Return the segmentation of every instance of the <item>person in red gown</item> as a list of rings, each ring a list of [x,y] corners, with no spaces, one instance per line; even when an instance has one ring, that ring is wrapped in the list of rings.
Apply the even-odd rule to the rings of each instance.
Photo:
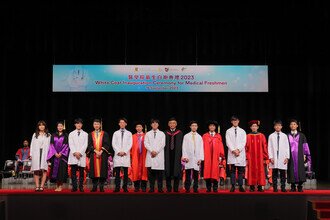
[[[132,134],[133,144],[131,150],[131,179],[134,183],[135,192],[139,192],[141,187],[142,192],[146,192],[147,183],[148,179],[148,172],[146,166],[145,167],[146,155],[147,151],[144,145],[144,138],[145,134],[143,132],[143,123],[138,121],[135,125],[135,127],[137,132],[133,135]]]
[[[219,124],[215,121],[209,121],[208,123],[208,127],[209,131],[203,135],[204,151],[204,179],[206,183],[207,192],[211,192],[211,188],[213,183],[213,192],[217,192],[218,190],[218,181],[220,177],[220,167],[225,157],[223,144],[221,135],[215,131],[218,125]]]
[[[247,135],[246,152],[246,156],[248,169],[247,176],[248,185],[250,186],[250,191],[253,192],[255,191],[255,187],[257,184],[257,190],[260,192],[264,192],[263,187],[266,183],[265,172],[265,164],[268,159],[268,155],[267,142],[264,134],[258,132],[260,122],[257,120],[253,120],[248,123],[252,132]]]

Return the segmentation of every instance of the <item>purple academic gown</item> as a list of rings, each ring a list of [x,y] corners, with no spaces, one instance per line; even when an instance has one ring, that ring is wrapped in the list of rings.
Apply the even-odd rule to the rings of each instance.
[[[311,158],[309,146],[307,142],[306,138],[304,134],[300,132],[298,132],[294,137],[290,132],[288,135],[290,146],[290,153],[291,155],[290,160],[288,166],[288,183],[301,183],[306,181],[306,172],[305,161],[307,164],[307,171],[311,171]],[[306,161],[304,160],[304,156],[306,156]]]
[[[66,182],[66,180],[68,176],[68,164],[67,166],[68,160],[69,151],[68,142],[68,135],[63,133],[60,137],[58,134],[53,134],[51,137],[51,143],[50,145],[48,154],[47,159],[51,164],[51,170],[49,176],[52,181]],[[58,158],[54,155],[57,153],[61,153],[62,157]]]

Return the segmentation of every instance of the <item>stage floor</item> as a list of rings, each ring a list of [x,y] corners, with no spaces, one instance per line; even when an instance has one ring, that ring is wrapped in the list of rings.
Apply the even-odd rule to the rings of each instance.
[[[78,192],[71,193],[69,184],[65,184],[62,192],[54,192],[55,184],[48,184],[44,192],[34,192],[34,185],[31,179],[24,180],[10,180],[2,181],[0,192],[0,200],[2,207],[0,213],[0,219],[2,214],[4,219],[25,219],[30,216],[33,216],[36,212],[45,219],[50,220],[54,219],[69,220],[80,219],[139,219],[149,220],[162,219],[176,219],[180,218],[191,219],[221,218],[224,219],[254,219],[258,220],[307,219],[307,202],[313,200],[330,200],[330,184],[323,182],[313,182],[314,184],[306,184],[303,192],[288,192],[284,193],[280,192],[274,193],[269,185],[266,186],[265,192],[249,192],[247,186],[245,194],[237,191],[233,193],[229,192],[230,185],[220,186],[218,193],[207,193],[205,189],[205,184],[201,180],[200,185],[199,193],[192,193],[187,194],[183,189],[178,193],[143,193],[141,192],[135,193],[131,185],[128,193],[121,192],[117,193],[112,192],[114,187],[112,182],[105,187],[106,192],[90,192],[91,185],[88,180],[84,193]],[[286,189],[290,189],[289,184]]]
[[[141,219],[145,220],[166,219],[210,219],[214,218],[221,219],[230,219],[279,220],[293,219],[302,220],[307,219],[307,202],[311,200],[330,200],[330,190],[306,190],[302,193],[294,192],[296,193],[274,193],[268,190],[264,193],[252,192],[241,193],[239,192],[232,193],[222,190],[217,193],[206,193],[204,189],[197,194],[192,193],[188,194],[183,192],[177,193],[114,193],[110,190],[103,193],[80,192],[72,193],[68,190],[57,192],[50,190],[40,193],[36,193],[31,190],[14,189],[0,189],[0,201],[2,201],[5,219],[33,219],[29,217],[37,215],[43,219],[51,220],[100,219]]]
[[[18,189],[27,190],[34,190],[34,183],[33,178],[29,178],[23,179],[24,178],[16,179],[12,177],[10,178],[6,178],[1,181],[0,189],[5,189],[20,190]],[[317,181],[314,179],[312,180],[308,180],[304,184],[304,189],[309,190],[325,190],[330,189],[330,183]],[[224,185],[222,186],[219,185],[219,191],[224,191],[229,190],[231,186],[230,183],[230,178],[227,178]],[[105,186],[106,191],[113,190],[114,188],[114,179],[111,179]],[[57,184],[51,183],[48,181],[45,185],[45,189],[55,189],[56,185]],[[88,190],[92,187],[91,180],[87,178],[84,188]],[[205,189],[205,182],[202,178],[199,181],[199,189]],[[65,183],[63,186],[64,189],[70,189],[70,179],[68,179],[68,183]],[[267,192],[267,190],[272,190],[271,185],[267,183],[264,188]],[[180,180],[180,188],[183,188],[184,184]],[[129,183],[128,188],[133,189],[132,183]],[[291,186],[287,183],[286,187],[288,190]],[[165,180],[163,184],[165,191]],[[248,190],[248,187],[245,188]]]
[[[73,195],[71,196],[80,195],[96,195],[94,194],[101,195],[114,195],[114,196],[118,194],[125,195],[139,196],[140,195],[172,195],[179,196],[190,195],[197,196],[202,194],[205,195],[235,195],[237,194],[243,196],[272,196],[277,195],[284,196],[288,196],[295,195],[293,196],[301,195],[324,196],[330,197],[330,190],[304,190],[304,192],[274,192],[271,190],[266,190],[263,192],[248,192],[248,188],[246,192],[240,192],[237,190],[234,192],[229,192],[229,190],[220,190],[217,192],[206,192],[205,188],[196,193],[192,193],[194,192],[187,193],[183,190],[177,193],[172,192],[168,194],[166,191],[162,193],[158,193],[157,190],[153,193],[145,192],[146,193],[140,192],[134,192],[133,190],[129,190],[129,192],[122,192],[114,193],[113,190],[107,190],[104,192],[92,192],[91,193],[89,189],[85,189],[85,192],[72,192],[68,189],[65,189],[60,192],[56,192],[52,189],[45,189],[44,192],[34,192],[34,190],[28,189],[0,189],[0,195],[28,195],[41,196],[45,195],[49,196],[50,195]]]

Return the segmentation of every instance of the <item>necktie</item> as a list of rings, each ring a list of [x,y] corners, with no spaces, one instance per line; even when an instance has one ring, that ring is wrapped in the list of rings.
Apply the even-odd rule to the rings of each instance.
[[[194,155],[195,153],[196,148],[195,135],[196,135],[194,131],[192,134],[192,138],[194,147]]]
[[[80,136],[80,131],[78,131],[78,136]]]
[[[235,128],[235,140],[237,137],[237,128]]]
[[[142,138],[142,135],[140,134],[138,134],[138,140],[139,152],[141,155],[142,151],[142,140],[141,142]]]
[[[171,130],[172,135],[171,136],[170,145],[170,149],[173,150],[174,148],[174,134],[173,136],[174,131]]]
[[[277,159],[279,156],[279,145],[280,137],[280,133],[277,133]]]
[[[156,133],[158,132],[154,131],[154,138],[156,138]]]
[[[124,134],[124,130],[122,128],[121,133],[121,147],[123,147],[123,140]]]
[[[96,130],[96,136],[98,139],[99,134],[98,130],[97,132]]]

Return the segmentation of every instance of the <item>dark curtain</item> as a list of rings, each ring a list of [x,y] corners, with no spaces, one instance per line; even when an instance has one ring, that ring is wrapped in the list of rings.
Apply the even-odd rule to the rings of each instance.
[[[7,159],[13,159],[16,151],[26,137],[30,141],[38,120],[45,120],[53,132],[56,121],[66,119],[68,132],[73,130],[73,121],[77,116],[85,120],[84,130],[91,131],[92,117],[102,117],[105,130],[112,134],[117,128],[117,117],[126,116],[129,121],[129,129],[133,131],[133,121],[142,119],[149,123],[150,118],[157,117],[161,122],[161,129],[165,130],[168,117],[177,117],[181,130],[188,131],[188,122],[193,119],[200,122],[199,132],[203,133],[206,129],[205,122],[209,119],[215,119],[220,123],[222,136],[230,125],[229,119],[234,113],[241,118],[241,127],[248,130],[247,122],[252,119],[261,119],[261,131],[268,135],[273,131],[272,120],[279,118],[285,122],[284,130],[288,133],[288,119],[293,116],[301,120],[302,130],[306,135],[310,145],[314,168],[319,179],[330,180],[329,150],[330,142],[328,97],[330,90],[327,79],[330,69],[328,62],[329,40],[329,8],[320,1],[312,1],[308,3],[298,3],[294,1],[278,1],[276,5],[260,5],[249,3],[242,5],[227,4],[195,3],[173,0],[164,2],[154,1],[146,1],[129,4],[124,1],[118,3],[98,4],[91,2],[87,4],[80,2],[74,3],[46,2],[39,4],[29,2],[17,4],[13,3],[1,3],[1,56],[0,60],[1,94],[1,164]],[[52,64],[142,64],[229,65],[269,65],[269,93],[52,93]]]

